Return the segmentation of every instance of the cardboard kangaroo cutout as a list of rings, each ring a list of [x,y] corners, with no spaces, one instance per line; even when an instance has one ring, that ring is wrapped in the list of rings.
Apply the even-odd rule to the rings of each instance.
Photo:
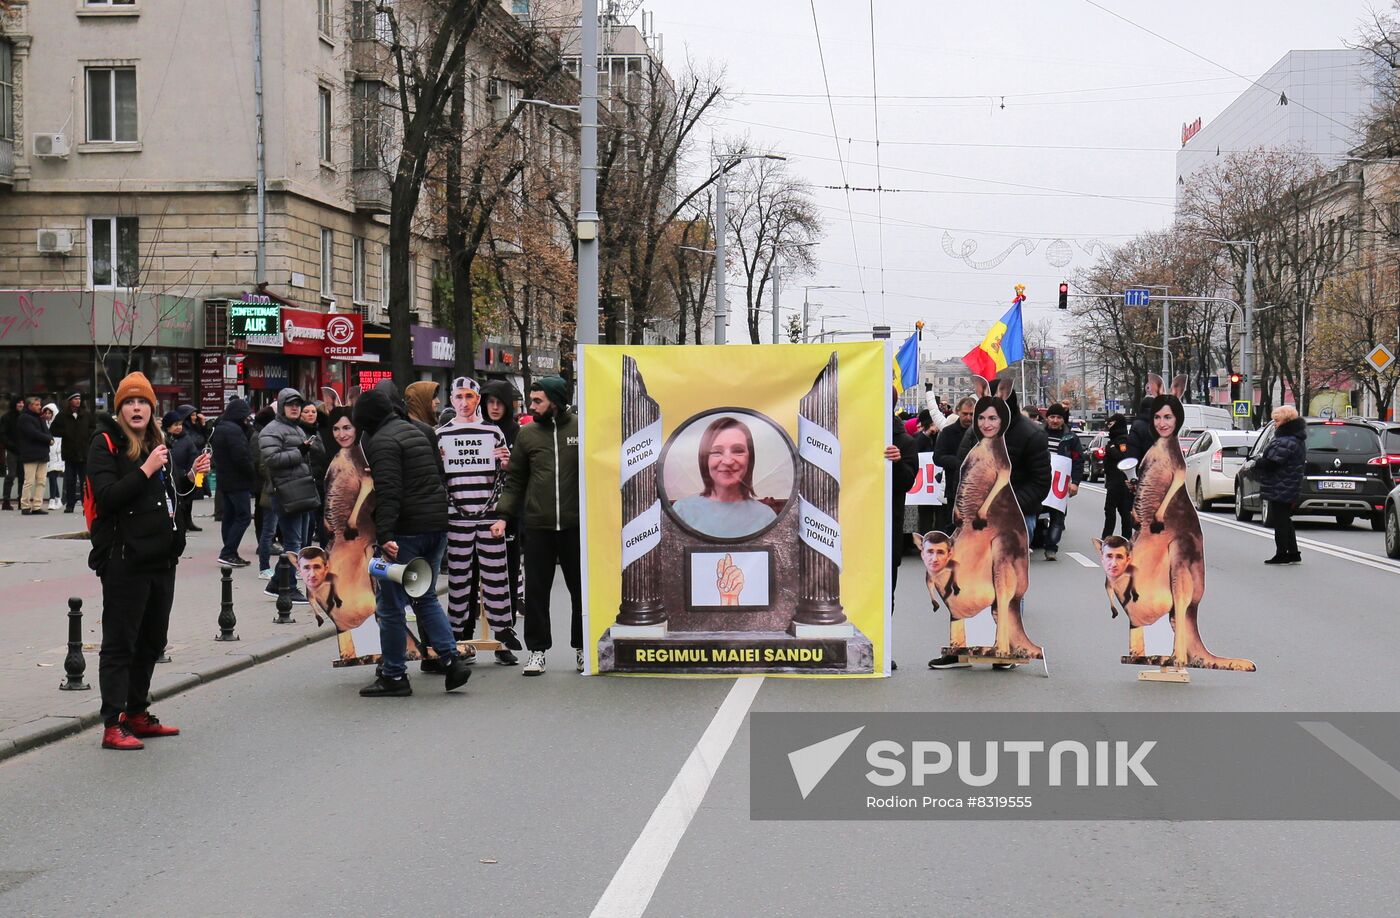
[[[1198,628],[1198,610],[1205,588],[1203,533],[1197,513],[1184,488],[1185,463],[1177,436],[1185,417],[1180,398],[1186,384],[1185,375],[1174,379],[1171,394],[1162,394],[1162,379],[1154,375],[1149,380],[1152,438],[1138,465],[1133,511],[1135,531],[1131,544],[1119,537],[1092,540],[1106,574],[1105,586],[1113,618],[1121,607],[1129,622],[1129,651],[1120,661],[1125,664],[1153,665],[1180,672],[1184,667],[1255,672],[1256,666],[1251,660],[1215,656],[1205,647]],[[1159,620],[1169,614],[1173,632],[1173,650],[1170,656],[1150,656],[1145,653],[1143,629]]]
[[[1019,663],[1044,658],[1043,649],[1028,637],[1021,619],[1021,603],[1028,588],[1029,542],[1023,514],[1010,484],[1011,466],[1004,438],[1012,419],[1006,400],[1011,394],[1010,381],[1002,380],[997,397],[987,395],[988,383],[979,377],[974,380],[979,394],[974,421],[980,431],[985,423],[991,433],[982,432],[963,462],[954,513],[956,527],[951,535],[935,531],[916,538],[926,570],[926,582],[935,609],[946,607],[950,617],[950,641],[943,653],[982,662]],[[997,627],[994,646],[967,646],[965,621],[990,608]]]

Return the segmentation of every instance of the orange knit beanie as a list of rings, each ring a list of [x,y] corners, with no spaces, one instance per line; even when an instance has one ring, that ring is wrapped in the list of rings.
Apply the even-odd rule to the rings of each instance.
[[[157,402],[153,387],[145,375],[140,372],[132,372],[122,379],[117,390],[113,405],[113,410],[119,410],[124,402],[133,398],[145,398],[154,409]]]

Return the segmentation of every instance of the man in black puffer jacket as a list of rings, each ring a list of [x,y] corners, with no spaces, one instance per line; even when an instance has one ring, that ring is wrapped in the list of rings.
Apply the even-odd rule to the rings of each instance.
[[[249,441],[248,420],[251,414],[250,406],[244,399],[236,397],[229,401],[228,406],[215,425],[210,440],[213,462],[217,477],[217,494],[222,506],[222,549],[219,556],[219,562],[241,568],[250,563],[238,554],[238,549],[252,519],[251,496],[258,486],[253,451]]]
[[[410,696],[412,692],[406,672],[407,629],[404,608],[412,603],[423,636],[443,661],[448,692],[466,683],[471,671],[459,656],[452,629],[436,593],[436,582],[446,548],[448,505],[446,490],[437,472],[438,458],[426,435],[395,410],[387,393],[379,389],[363,394],[354,405],[352,420],[362,434],[362,447],[374,481],[374,525],[382,554],[395,564],[407,564],[420,557],[429,564],[431,582],[428,589],[416,598],[409,597],[400,584],[381,579],[376,610],[380,631],[382,656],[377,680],[359,692],[364,697]]]
[[[1291,564],[1302,563],[1292,519],[1293,509],[1301,493],[1306,455],[1306,424],[1292,406],[1280,406],[1271,413],[1277,434],[1253,465],[1252,473],[1260,483],[1261,497],[1268,502],[1268,511],[1274,531],[1276,550],[1274,557],[1266,560],[1265,564]]]

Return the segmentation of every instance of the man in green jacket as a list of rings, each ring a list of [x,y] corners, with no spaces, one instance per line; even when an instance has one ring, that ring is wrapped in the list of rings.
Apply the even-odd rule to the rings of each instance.
[[[552,376],[535,380],[529,391],[529,407],[534,422],[521,427],[513,446],[497,511],[500,518],[492,527],[492,536],[503,538],[508,521],[521,518],[524,527],[525,609],[524,643],[530,653],[522,675],[537,676],[545,670],[545,655],[552,645],[549,601],[557,562],[572,597],[571,645],[575,650],[577,672],[583,671],[582,600],[581,596],[578,466],[579,427],[577,417],[568,407],[568,384],[562,377]]]

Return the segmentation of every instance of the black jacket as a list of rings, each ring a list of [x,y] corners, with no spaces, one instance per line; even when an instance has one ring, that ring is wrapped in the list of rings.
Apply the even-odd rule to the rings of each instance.
[[[1028,418],[1018,410],[1014,396],[1008,402],[1011,420],[1005,439],[1011,467],[1011,486],[1023,514],[1038,513],[1049,491],[1051,482],[1051,470],[1046,433],[1043,427]],[[959,467],[977,441],[978,434],[975,421],[965,433],[959,447],[958,462]]]
[[[1255,461],[1253,471],[1260,485],[1261,496],[1266,500],[1285,503],[1292,503],[1298,500],[1303,483],[1306,454],[1306,425],[1302,418],[1294,418],[1278,428],[1276,435],[1259,458]]]
[[[933,449],[935,463],[941,467],[944,473],[946,507],[954,506],[960,475],[961,462],[959,456],[959,448],[962,440],[969,428],[963,428],[961,422],[950,417],[949,422],[938,432]]]
[[[1060,432],[1061,436],[1057,451],[1059,455],[1071,458],[1071,481],[1076,485],[1081,483],[1083,479],[1083,462],[1084,450],[1081,440],[1068,426],[1063,426]],[[1048,447],[1048,441],[1052,433],[1047,426],[1045,433]]]
[[[171,446],[170,460],[177,478],[187,474],[203,449],[205,444],[204,437],[195,430],[188,429],[174,440]]]
[[[1109,427],[1103,465],[1106,486],[1110,491],[1128,487],[1126,475],[1117,465],[1129,456],[1129,426],[1124,422]]]
[[[15,451],[18,445],[17,438],[17,420],[24,410],[23,405],[18,409],[11,409],[0,417],[0,445],[8,451]]]
[[[97,507],[97,517],[93,525],[89,566],[103,576],[107,561],[120,560],[131,570],[159,572],[174,568],[185,547],[185,532],[179,528],[175,511],[178,499],[174,480],[168,468],[148,478],[140,467],[144,459],[133,461],[126,456],[127,438],[114,418],[105,414],[98,417],[97,430],[88,450],[86,471]],[[192,484],[186,480],[182,486],[187,489]]]
[[[513,447],[520,425],[514,414],[514,405],[515,391],[510,383],[500,380],[491,380],[481,386],[481,402],[480,413],[484,422],[498,427],[504,436],[507,447]],[[486,400],[488,396],[493,397],[502,402],[506,409],[505,414],[499,422],[491,420],[486,408]]]
[[[55,417],[49,431],[55,438],[62,438],[61,455],[65,463],[74,463],[81,464],[86,461],[88,449],[95,431],[95,416],[90,410],[81,410],[75,414],[66,408]]]
[[[448,499],[438,468],[439,459],[428,439],[417,427],[398,414],[386,393],[376,389],[360,396],[353,409],[353,422],[362,433],[362,445],[374,482],[375,503],[373,514],[377,538],[381,544],[397,540],[398,536],[445,532],[448,526]]]
[[[913,485],[918,473],[918,448],[913,437],[908,434],[902,421],[896,416],[892,416],[892,432],[891,443],[900,449],[901,458],[893,463],[891,479],[891,488],[893,519],[893,527],[896,532],[902,532],[904,510],[908,491]]]
[[[50,456],[50,449],[53,439],[41,415],[27,409],[16,419],[16,449],[21,462],[28,463],[47,462]]]
[[[209,441],[213,451],[212,459],[219,489],[233,492],[252,492],[258,488],[253,452],[246,423],[251,411],[248,403],[239,397],[231,400],[226,410],[216,423]]]
[[[1133,458],[1140,461],[1157,438],[1152,423],[1152,402],[1151,398],[1145,398],[1140,405],[1138,413],[1131,422],[1127,435],[1124,458]]]

